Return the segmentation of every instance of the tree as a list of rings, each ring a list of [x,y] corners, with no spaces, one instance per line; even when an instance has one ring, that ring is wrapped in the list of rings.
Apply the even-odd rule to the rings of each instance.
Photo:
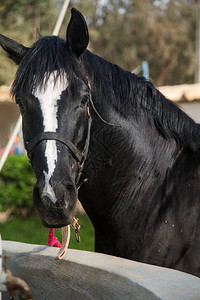
[[[196,6],[194,1],[178,0],[161,1],[135,0],[107,0],[100,6],[101,1],[83,1],[77,0],[72,3],[84,13],[89,18],[90,36],[90,48],[96,53],[108,60],[119,65],[125,69],[132,70],[140,64],[144,60],[148,61],[150,68],[150,77],[157,85],[170,84],[177,84],[186,82],[191,83],[194,79],[194,69],[195,63],[194,59],[195,47],[195,32]]]
[[[69,5],[75,7],[83,13],[89,26],[90,38],[89,48],[95,53],[110,61],[119,65],[123,68],[131,71],[141,64],[143,60],[148,61],[150,69],[150,78],[158,85],[169,84],[190,83],[194,81],[195,59],[195,32],[197,8],[195,1],[183,0],[103,0],[71,0]],[[62,0],[10,0],[6,3],[0,0],[0,32],[13,38],[29,46],[36,38],[36,27],[39,29],[42,35],[50,35],[55,24],[58,11],[61,8]],[[1,50],[0,55],[0,85],[5,84],[9,84],[14,75],[14,65],[6,60],[2,58],[4,54]],[[70,11],[69,8],[66,17],[60,33],[61,38],[65,38],[66,32],[66,26],[70,17]]]
[[[51,33],[55,24],[58,13],[56,9],[56,3],[52,0],[45,0],[41,1],[37,0],[14,0],[4,1],[0,0],[0,33],[5,35],[16,40],[21,43],[30,46],[37,38],[37,31],[42,35],[51,35]],[[16,71],[16,67],[14,63],[10,61],[5,59],[5,54],[1,49],[0,54],[0,85],[9,85],[13,79]]]

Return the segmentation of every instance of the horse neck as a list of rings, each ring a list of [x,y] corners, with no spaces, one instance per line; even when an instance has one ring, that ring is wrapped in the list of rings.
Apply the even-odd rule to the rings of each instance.
[[[126,125],[123,120],[123,128],[112,128],[106,125],[102,124],[100,120],[95,119],[92,130],[92,135],[89,155],[84,172],[89,179],[88,184],[83,188],[80,199],[84,204],[86,210],[91,219],[96,230],[106,233],[118,231],[119,235],[126,231],[126,227],[129,223],[125,222],[126,218],[130,219],[135,224],[140,224],[140,228],[134,228],[139,232],[144,228],[149,221],[153,221],[157,216],[157,211],[149,208],[154,206],[156,198],[159,202],[160,194],[160,183],[164,181],[169,168],[172,166],[178,154],[175,143],[161,143],[161,137],[150,137],[147,130],[136,129],[128,121]],[[137,138],[133,141],[130,140],[133,136]]]
[[[168,168],[171,168],[180,150],[174,141],[168,141],[159,135],[155,127],[147,121],[144,117],[138,118],[137,122],[133,122],[128,118],[117,115],[114,107],[109,105],[105,115],[103,110],[98,107],[103,117],[107,117],[109,122],[121,124],[123,128],[114,128],[105,124],[96,116],[93,120],[89,156],[84,171],[89,180],[90,193],[86,192],[88,200],[86,205],[86,209],[91,218],[95,217],[94,223],[102,224],[96,220],[104,219],[108,221],[115,218],[119,226],[123,224],[125,216],[132,212],[131,218],[138,217],[138,213],[141,217],[141,224],[144,220],[144,206],[143,199],[149,199],[146,207],[152,203],[158,194],[159,185],[158,182],[164,181],[165,176]],[[116,117],[113,120],[112,115]]]
[[[188,145],[191,140],[195,146],[195,138],[194,131],[197,129],[192,120],[182,115],[173,104],[166,102],[167,110],[162,103],[163,112],[168,111],[168,115],[175,112],[178,118],[183,119],[186,123],[182,122],[184,127],[183,129],[179,126],[183,136],[177,132],[169,129],[167,125],[159,128],[155,125],[162,126],[160,119],[155,120],[148,118],[148,110],[151,111],[152,107],[143,107],[143,110],[137,108],[137,103],[133,111],[129,110],[128,102],[124,105],[120,98],[124,97],[130,102],[129,96],[133,90],[133,86],[137,84],[137,78],[128,72],[123,71],[118,67],[107,62],[99,58],[97,60],[93,54],[88,54],[90,60],[88,71],[91,82],[93,100],[98,111],[108,122],[114,123],[122,125],[122,128],[114,128],[105,124],[98,118],[96,114],[92,113],[93,120],[89,156],[85,166],[85,174],[90,179],[87,185],[89,189],[83,189],[82,195],[86,195],[89,200],[85,203],[85,207],[91,218],[93,214],[97,220],[103,218],[109,222],[109,218],[115,218],[120,226],[124,221],[124,216],[130,216],[132,220],[136,219],[139,223],[144,224],[149,217],[149,207],[154,206],[155,202],[161,198],[161,193],[160,186],[163,184],[169,169],[173,168],[174,163],[184,147],[184,143]],[[156,210],[150,214],[153,220],[153,214],[157,214]],[[126,83],[126,88],[125,93],[122,87]],[[185,123],[191,124],[187,129]],[[173,123],[177,119],[172,116]],[[168,130],[171,136],[166,136]],[[101,64],[96,68],[95,63]],[[196,135],[199,141],[199,132]],[[184,141],[184,140],[185,136],[189,137]],[[115,75],[120,73],[120,77]],[[190,128],[194,129],[193,133]],[[141,107],[141,100],[139,104]]]

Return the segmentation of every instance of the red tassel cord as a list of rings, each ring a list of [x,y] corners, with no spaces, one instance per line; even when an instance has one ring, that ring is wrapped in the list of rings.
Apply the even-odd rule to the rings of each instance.
[[[54,232],[55,230],[54,228],[50,228],[49,230],[48,241],[48,245],[53,247],[57,247],[61,248],[61,245],[57,238],[57,237],[54,236]]]

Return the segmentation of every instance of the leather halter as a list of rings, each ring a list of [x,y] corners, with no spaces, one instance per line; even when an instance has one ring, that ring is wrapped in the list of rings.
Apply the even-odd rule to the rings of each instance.
[[[25,148],[27,151],[28,156],[31,161],[31,153],[32,151],[41,141],[46,140],[55,140],[62,143],[70,149],[73,155],[76,159],[78,162],[79,170],[76,179],[76,184],[77,188],[79,188],[81,184],[80,183],[78,187],[79,180],[81,176],[85,161],[86,160],[89,148],[90,137],[91,125],[92,121],[91,116],[89,112],[89,106],[87,106],[88,118],[88,123],[87,136],[86,138],[84,147],[82,152],[69,140],[65,138],[65,137],[62,133],[56,132],[49,132],[51,131],[42,132],[38,134],[29,141],[25,141]]]
[[[87,178],[85,179],[80,183],[79,182],[87,155],[88,154],[90,139],[90,135],[92,119],[90,113],[89,108],[89,104],[91,105],[94,111],[100,120],[105,123],[105,124],[114,128],[123,128],[121,127],[123,126],[110,123],[103,119],[97,110],[93,102],[91,95],[91,87],[89,83],[88,82],[89,91],[90,89],[89,101],[87,105],[88,121],[88,126],[87,135],[84,148],[82,152],[69,140],[65,138],[65,137],[62,133],[56,132],[42,132],[38,134],[29,141],[24,141],[25,147],[26,150],[29,158],[31,161],[31,152],[41,141],[46,140],[55,140],[67,146],[71,151],[74,156],[78,162],[79,171],[78,172],[76,179],[76,186],[78,190],[82,184],[87,181]]]
[[[42,132],[38,134],[28,142],[25,142],[26,149],[29,154],[41,141],[46,140],[55,140],[60,142],[67,146],[72,152],[73,154],[79,162],[81,162],[83,157],[82,154],[76,146],[70,141],[65,138],[64,135],[58,132],[57,132],[45,131],[47,132]]]

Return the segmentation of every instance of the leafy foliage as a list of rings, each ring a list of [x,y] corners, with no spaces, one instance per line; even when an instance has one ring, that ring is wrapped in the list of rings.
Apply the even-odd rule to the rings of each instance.
[[[41,1],[37,0],[11,0],[7,2],[0,0],[0,33],[1,33],[25,45],[25,46],[29,46],[37,39],[39,35],[51,35],[54,26],[57,18],[58,12],[56,8],[55,2],[52,0],[45,0]],[[10,85],[14,77],[17,68],[14,63],[10,60],[6,59],[5,54],[1,49],[0,54],[0,85]]]
[[[5,211],[12,208],[14,213],[20,213],[24,211],[29,214],[33,212],[34,210],[33,202],[32,197],[32,193],[33,187],[36,181],[32,168],[28,161],[27,157],[23,155],[12,155],[8,157],[8,158],[2,171],[0,175],[0,211]]]
[[[81,8],[84,14],[89,17],[91,40],[90,46],[93,51],[108,60],[119,65],[125,69],[132,71],[145,60],[149,63],[151,79],[158,85],[169,84],[191,83],[194,81],[195,59],[195,27],[197,8],[194,1],[178,0],[163,1],[135,0],[110,0],[104,1],[100,8],[100,1],[96,1],[96,7],[98,14],[96,18],[93,17],[94,13],[94,9],[88,10],[89,6],[85,1],[75,0],[76,6]]]

